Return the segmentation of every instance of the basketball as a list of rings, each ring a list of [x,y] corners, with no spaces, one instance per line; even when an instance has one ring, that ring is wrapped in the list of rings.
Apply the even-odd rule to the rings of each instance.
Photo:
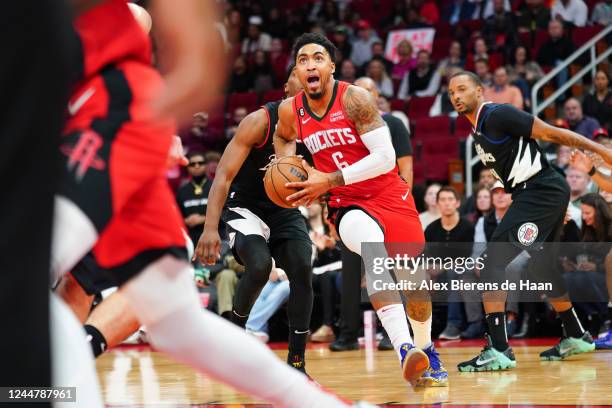
[[[307,172],[302,165],[302,156],[288,156],[280,159],[274,163],[268,166],[264,178],[264,188],[270,200],[280,207],[288,208],[292,208],[291,203],[286,200],[286,197],[296,192],[297,189],[284,187],[287,182],[296,182],[305,181],[308,177]]]

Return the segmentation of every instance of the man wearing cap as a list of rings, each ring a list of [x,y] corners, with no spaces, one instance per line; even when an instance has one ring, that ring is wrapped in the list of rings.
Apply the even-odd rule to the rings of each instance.
[[[261,26],[263,22],[262,18],[259,16],[251,16],[249,19],[249,23],[247,35],[242,44],[242,54],[248,57],[256,51],[260,50],[268,52],[271,50],[271,44],[272,40],[269,34],[261,32]]]
[[[359,68],[372,59],[372,45],[380,40],[375,31],[372,30],[369,22],[363,19],[358,21],[357,26],[357,33],[358,37],[352,42],[353,50],[352,48],[351,59]]]

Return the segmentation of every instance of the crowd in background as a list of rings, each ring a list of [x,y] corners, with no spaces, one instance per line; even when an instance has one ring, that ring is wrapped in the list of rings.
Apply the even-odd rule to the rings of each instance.
[[[242,1],[225,2],[225,18],[218,27],[232,61],[226,87],[227,93],[218,112],[199,112],[194,114],[192,126],[179,132],[191,160],[186,174],[177,168],[168,172],[169,181],[177,191],[177,202],[183,213],[190,237],[196,244],[203,227],[207,196],[223,148],[234,135],[241,120],[267,98],[280,99],[287,68],[293,56],[289,52],[293,39],[304,32],[319,32],[328,36],[337,47],[335,78],[353,83],[361,76],[372,78],[379,92],[379,108],[385,113],[408,105],[416,99],[430,97],[434,99],[428,116],[453,115],[446,91],[447,79],[460,69],[474,70],[485,85],[485,99],[530,110],[532,87],[546,72],[572,54],[581,44],[574,43],[572,32],[587,26],[604,26],[612,24],[612,1],[546,0],[404,0],[367,2],[346,0],[300,1]],[[495,187],[492,174],[483,168],[473,195],[465,198],[445,185],[448,180],[429,180],[415,195],[427,240],[473,243],[485,242],[510,206],[512,196]],[[338,330],[342,272],[339,239],[326,220],[323,207],[315,205],[303,211],[313,242],[315,303],[312,341],[333,341]],[[569,147],[548,146],[554,167],[565,176],[571,189],[571,200],[564,232],[566,242],[605,242],[611,240],[612,195],[600,192],[587,174],[569,168]],[[612,129],[612,94],[610,87],[609,65],[603,64],[591,83],[585,82],[580,95],[568,93],[560,98],[555,123],[602,143],[610,144],[609,133]],[[609,323],[611,311],[605,284],[605,254],[593,245],[585,245],[583,253],[570,254],[560,261],[571,290],[589,292],[596,301],[578,303],[577,309],[595,336]],[[481,304],[454,294],[447,304],[434,306],[434,332],[442,339],[477,338],[483,335],[483,314]],[[212,267],[196,264],[202,291],[211,294],[207,306],[225,317],[231,310],[231,300],[243,269],[234,259],[227,245],[218,264]],[[246,329],[266,342],[275,324],[282,324],[282,313],[278,313],[288,295],[287,277],[281,269],[275,268],[253,311]],[[561,327],[546,303],[523,303],[510,299],[508,307],[508,335],[518,337],[552,334]],[[397,45],[398,61],[394,63],[385,57],[386,36],[390,30],[435,27],[436,37],[433,50],[416,50],[407,39]],[[405,108],[395,112],[409,129],[413,119]],[[257,94],[245,103],[231,103],[232,95]],[[363,3],[374,3],[378,15],[363,15]],[[446,279],[443,273],[432,273],[432,279]],[[610,174],[610,169],[601,166],[600,171]],[[475,274],[468,278],[477,282],[479,275]],[[357,314],[369,306],[365,302]]]

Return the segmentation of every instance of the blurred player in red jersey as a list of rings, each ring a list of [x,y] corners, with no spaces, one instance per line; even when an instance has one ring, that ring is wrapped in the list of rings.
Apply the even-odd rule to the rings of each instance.
[[[164,106],[179,118],[184,113],[179,105],[185,97],[188,106],[193,105],[193,94],[180,92],[181,78],[173,77],[179,91],[165,90],[160,76],[150,65],[151,43],[134,19],[124,0],[107,0],[80,14],[75,24],[83,45],[84,57],[83,75],[68,105],[70,117],[65,128],[61,148],[65,165],[65,172],[57,199],[52,261],[53,270],[58,276],[69,270],[91,249],[98,264],[110,272],[141,322],[147,326],[149,338],[156,348],[242,391],[284,407],[346,407],[350,404],[320,389],[305,376],[282,363],[267,347],[220,317],[201,309],[187,257],[181,218],[165,177],[169,154],[174,159],[179,160],[178,144],[173,144],[174,124],[169,115],[160,115],[159,106]],[[177,15],[175,9],[190,10],[197,6],[208,8],[210,17],[215,3],[183,0],[172,4],[168,12]],[[220,62],[215,59],[213,33],[207,33],[202,42],[211,47],[208,64],[218,67]],[[179,55],[192,50],[179,47],[171,57],[175,63],[186,63]],[[209,77],[211,90],[223,80],[219,75]],[[194,19],[191,15],[184,21],[173,20],[177,30],[179,25]],[[168,8],[167,1],[158,1],[153,5]],[[212,28],[212,24],[200,21],[198,25]],[[173,65],[170,71],[187,73]]]
[[[304,34],[295,41],[296,72],[305,90],[279,106],[279,123],[273,140],[278,157],[295,154],[296,140],[303,142],[312,155],[317,171],[304,162],[309,176],[306,182],[287,183],[287,186],[302,189],[287,198],[296,205],[307,205],[329,191],[330,195],[328,202],[334,223],[344,244],[352,251],[363,256],[361,243],[411,243],[420,249],[424,241],[423,232],[409,187],[398,175],[389,129],[385,124],[371,95],[365,90],[333,78],[335,46],[323,36],[316,34]],[[413,324],[416,348],[411,338],[405,312],[398,294],[372,290],[372,276],[366,271],[371,301],[392,342],[401,362],[404,379],[415,385],[446,385],[447,374],[431,341],[431,302],[413,303],[410,315],[423,317]]]

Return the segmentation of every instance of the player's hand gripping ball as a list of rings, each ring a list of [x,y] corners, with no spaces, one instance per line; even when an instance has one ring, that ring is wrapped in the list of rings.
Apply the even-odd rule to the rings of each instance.
[[[307,180],[308,174],[302,165],[302,156],[295,156],[287,156],[279,159],[275,159],[267,166],[264,178],[264,188],[270,200],[280,207],[289,208],[293,208],[292,203],[286,200],[288,196],[299,190],[285,187],[285,184],[289,182],[301,182]]]

